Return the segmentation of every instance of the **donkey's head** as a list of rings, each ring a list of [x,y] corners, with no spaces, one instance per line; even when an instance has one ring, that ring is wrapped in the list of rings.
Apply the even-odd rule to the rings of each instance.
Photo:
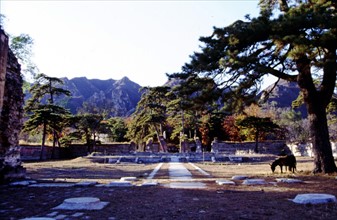
[[[278,164],[277,160],[276,162],[275,160],[274,162],[270,164],[270,165],[272,172],[274,172],[276,167]]]

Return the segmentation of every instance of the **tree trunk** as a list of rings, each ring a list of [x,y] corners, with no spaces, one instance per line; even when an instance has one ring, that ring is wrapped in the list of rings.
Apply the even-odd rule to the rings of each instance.
[[[181,123],[183,136],[185,134],[184,123],[185,119],[184,118],[184,110],[182,110],[181,113]]]
[[[55,155],[55,150],[57,138],[56,136],[57,136],[56,132],[53,128],[53,142],[51,155],[51,159],[54,159]]]
[[[44,154],[45,142],[47,130],[47,126],[45,121],[43,125],[42,141],[40,152],[40,159],[42,162]]]
[[[304,55],[299,59],[297,61],[297,65],[299,73],[297,81],[303,95],[307,107],[310,126],[310,135],[313,146],[314,160],[314,173],[320,172],[329,173],[337,172],[337,168],[335,164],[330,141],[326,113],[326,108],[330,101],[335,87],[337,66],[336,65],[336,59],[335,48],[327,54],[325,63],[323,68],[324,72],[322,83],[319,87],[314,84],[311,73],[311,61]]]
[[[166,142],[164,140],[162,135],[160,134],[158,129],[155,123],[153,123],[153,126],[155,130],[158,140],[160,146],[160,150],[163,152],[167,152]]]
[[[254,152],[257,153],[259,152],[258,148],[259,134],[259,128],[256,128],[255,139],[255,147]]]
[[[96,152],[96,134],[94,131],[93,136],[93,152]]]
[[[163,136],[161,134],[158,138],[161,148],[163,151],[163,152],[167,152],[167,145],[165,141]]]
[[[320,172],[327,173],[332,173],[337,171],[337,168],[335,164],[333,155],[330,141],[326,115],[326,109],[320,105],[312,106],[312,103],[308,105],[308,110],[311,109],[308,116],[310,124],[311,137],[313,146],[314,160],[314,173]]]
[[[88,154],[91,153],[91,144],[89,131],[86,131],[85,135],[86,139],[87,149]]]

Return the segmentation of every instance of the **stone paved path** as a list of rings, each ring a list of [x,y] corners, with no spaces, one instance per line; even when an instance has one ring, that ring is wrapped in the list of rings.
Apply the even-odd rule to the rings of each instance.
[[[171,157],[171,161],[169,164],[169,170],[168,168],[169,174],[169,178],[171,181],[168,185],[169,188],[189,188],[187,189],[196,188],[205,188],[207,184],[197,181],[192,177],[192,173],[185,167],[185,163],[182,163],[178,162],[180,158],[175,157]]]
[[[190,171],[181,163],[177,162],[170,162],[169,165],[169,170],[168,168],[169,174],[169,179],[172,180],[190,180],[192,179],[192,175]]]

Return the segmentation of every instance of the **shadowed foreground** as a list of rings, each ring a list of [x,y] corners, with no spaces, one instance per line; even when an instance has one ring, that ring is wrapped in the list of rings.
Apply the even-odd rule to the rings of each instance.
[[[165,162],[152,180],[159,181],[159,186],[139,186],[158,164],[98,164],[82,158],[74,160],[38,163],[27,163],[23,165],[27,168],[28,176],[40,182],[59,181],[67,182],[92,181],[103,183],[114,181],[126,176],[136,176],[137,180],[132,187],[68,187],[64,188],[54,187],[45,187],[41,188],[27,187],[1,186],[0,191],[1,200],[0,205],[0,219],[20,219],[34,216],[39,217],[50,217],[62,219],[284,219],[288,218],[313,219],[337,219],[337,204],[333,203],[318,205],[302,205],[296,204],[289,200],[301,193],[326,193],[336,195],[337,180],[335,176],[318,175],[314,176],[309,173],[313,166],[312,158],[298,158],[297,172],[293,174],[289,172],[281,174],[279,168],[272,174],[268,163],[248,163],[236,164],[232,163],[222,164],[207,163],[209,164],[196,163],[195,165],[212,175],[206,176],[196,170],[189,164],[185,163],[185,167],[192,173],[193,179],[206,184],[206,189],[172,189],[164,186],[170,182],[168,170],[169,165]],[[105,202],[110,202],[104,209],[95,211],[75,210],[51,210],[66,199],[74,197],[96,197]],[[241,180],[234,180],[235,185],[217,185],[215,181],[221,179],[230,179],[235,175],[246,175],[252,178],[261,178],[271,183],[264,185],[243,185]],[[276,183],[276,178],[291,178],[300,179],[304,183]]]

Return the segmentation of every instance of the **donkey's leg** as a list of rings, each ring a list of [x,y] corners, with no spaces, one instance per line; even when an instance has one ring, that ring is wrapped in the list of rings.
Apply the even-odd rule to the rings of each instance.
[[[294,173],[295,173],[296,165],[295,165],[291,167],[291,169],[293,172]]]

